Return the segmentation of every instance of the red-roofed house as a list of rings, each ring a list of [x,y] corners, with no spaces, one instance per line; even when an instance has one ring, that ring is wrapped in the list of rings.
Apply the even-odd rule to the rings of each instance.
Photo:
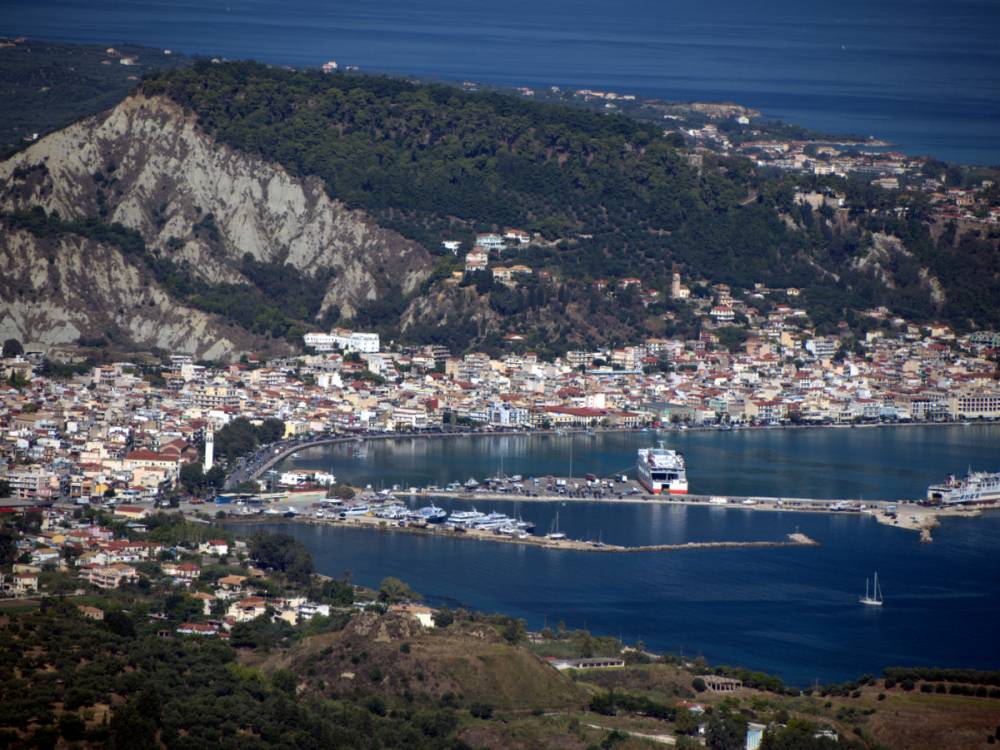
[[[177,634],[211,636],[218,636],[219,632],[217,625],[206,623],[182,623],[177,629]]]

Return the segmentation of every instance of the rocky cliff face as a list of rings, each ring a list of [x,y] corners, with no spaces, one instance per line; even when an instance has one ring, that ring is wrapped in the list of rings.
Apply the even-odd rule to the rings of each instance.
[[[240,282],[240,260],[246,252],[259,261],[288,263],[310,276],[330,267],[336,272],[328,287],[320,314],[336,304],[349,317],[360,305],[396,287],[410,292],[428,273],[432,262],[425,248],[373,223],[363,212],[350,210],[328,197],[318,178],[295,179],[280,167],[219,144],[198,129],[194,119],[171,100],[134,95],[106,113],[83,120],[49,136],[0,165],[0,210],[23,210],[38,205],[65,218],[95,216],[139,230],[150,249],[178,261],[188,261],[195,272],[210,282]]]
[[[28,344],[50,348],[75,347],[81,339],[128,349],[159,349],[174,353],[187,353],[206,359],[227,358],[244,351],[254,351],[263,343],[215,316],[177,304],[149,275],[121,254],[117,248],[70,234],[42,238],[23,230],[5,230],[0,238],[0,310],[0,338],[14,337]]]

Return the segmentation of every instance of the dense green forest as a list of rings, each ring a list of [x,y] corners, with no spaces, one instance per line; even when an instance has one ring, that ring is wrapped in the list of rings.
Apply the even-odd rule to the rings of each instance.
[[[528,331],[540,308],[561,310],[571,303],[593,307],[588,280],[639,275],[645,287],[664,291],[673,269],[745,290],[757,283],[804,288],[803,302],[819,325],[830,327],[851,311],[882,304],[915,321],[941,317],[959,326],[999,324],[1000,311],[988,301],[999,286],[1000,268],[989,241],[965,238],[947,251],[932,240],[919,210],[900,220],[890,212],[896,198],[861,181],[840,181],[837,187],[846,191],[852,220],[847,226],[794,204],[795,181],[786,176],[762,175],[746,160],[705,154],[701,168],[691,167],[676,135],[663,136],[655,124],[522,99],[497,92],[468,93],[452,86],[419,84],[386,77],[297,72],[250,63],[218,65],[198,64],[188,69],[150,74],[141,84],[148,95],[165,94],[196,113],[203,128],[230,145],[281,163],[296,175],[320,175],[331,195],[372,213],[379,222],[421,242],[436,253],[443,238],[469,239],[474,232],[514,226],[542,234],[551,244],[517,252],[515,261],[550,270],[565,288],[560,297],[529,289],[515,296],[501,289],[489,303],[510,328]],[[875,231],[889,231],[905,240],[909,253],[891,257],[889,285],[862,262]],[[395,299],[359,313],[359,320],[376,326],[398,320],[407,300]],[[610,312],[625,332],[634,332],[645,315],[638,300],[619,300]],[[920,271],[925,267],[941,279],[946,302],[934,303]],[[433,339],[434,334],[416,327],[410,338]]]
[[[449,86],[412,84],[395,78],[339,76],[271,69],[250,62],[150,75],[142,85],[147,94],[165,94],[198,113],[202,127],[233,146],[278,161],[296,173],[321,175],[332,195],[375,214],[380,221],[437,248],[439,237],[459,232],[514,226],[574,242],[552,259],[567,275],[620,276],[638,272],[664,278],[674,261],[710,269],[718,280],[744,284],[761,278],[806,284],[811,273],[796,255],[803,248],[799,238],[787,234],[766,198],[742,206],[754,179],[741,162],[699,172],[686,164],[673,138],[664,138],[654,125],[552,105],[542,105],[495,93],[471,95]]]
[[[41,611],[0,627],[0,726],[31,731],[31,741],[21,742],[13,729],[0,730],[0,747],[55,747],[58,741],[114,748],[265,748],[375,748],[388,747],[435,748],[468,747],[453,738],[457,723],[452,712],[425,706],[386,715],[375,714],[359,701],[295,697],[296,677],[284,672],[270,680],[257,670],[240,666],[235,649],[214,639],[159,637],[147,618],[118,610],[109,611],[101,623],[81,617],[72,603],[48,600]],[[94,726],[94,705],[114,703],[110,720]]]
[[[133,45],[116,45],[116,55],[108,55],[108,45],[63,44],[34,40],[0,46],[0,99],[9,104],[0,108],[0,158],[27,145],[34,132],[40,136],[77,120],[113,106],[133,89],[138,76],[153,69],[178,67],[190,64],[190,59],[178,54],[167,55],[161,50]],[[136,65],[119,65],[120,57],[131,57]]]

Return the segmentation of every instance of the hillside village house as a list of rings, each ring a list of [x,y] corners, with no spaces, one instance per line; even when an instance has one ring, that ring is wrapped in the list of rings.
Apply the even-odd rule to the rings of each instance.
[[[134,583],[138,578],[138,571],[133,566],[122,563],[115,563],[107,566],[90,566],[81,571],[80,577],[95,586],[107,589],[117,588],[123,583]]]
[[[77,610],[85,618],[97,621],[103,621],[105,613],[102,609],[87,605],[78,605]]]
[[[164,574],[176,579],[183,581],[191,581],[197,578],[200,574],[200,567],[194,563],[184,562],[164,562],[161,566],[161,570]]]
[[[513,228],[509,228],[504,231],[503,239],[516,244],[527,245],[531,243],[531,235],[527,232],[523,230]]]
[[[0,576],[2,583],[3,590],[11,593],[15,595],[23,595],[37,592],[39,588],[39,574],[36,572],[16,572],[6,577]]]
[[[203,592],[196,592],[191,595],[191,597],[201,602],[203,607],[203,614],[207,616],[211,615],[214,603],[217,601],[216,597],[210,594]]]
[[[502,252],[505,248],[505,242],[503,237],[496,234],[489,233],[477,235],[475,245],[489,251]]]
[[[59,562],[61,556],[58,549],[47,547],[41,547],[31,551],[31,560],[32,564],[42,566]]]
[[[434,628],[434,623],[433,616],[435,611],[429,607],[422,605],[409,603],[407,604],[398,604],[390,606],[390,611],[405,614],[415,619],[423,628]]]
[[[215,624],[209,623],[188,623],[186,622],[177,627],[176,633],[184,635],[219,636],[219,630]]]
[[[225,540],[217,540],[209,540],[200,544],[197,550],[201,553],[216,556],[225,556],[229,554],[229,543]]]
[[[481,247],[476,247],[467,254],[465,258],[465,269],[467,273],[484,271],[488,268],[489,262],[488,252]]]
[[[230,598],[241,595],[244,589],[244,584],[247,579],[245,576],[233,575],[228,575],[219,579],[217,582],[218,589],[216,593],[217,597],[222,598]]]
[[[735,319],[735,312],[729,307],[720,305],[712,308],[710,315],[717,323],[732,323]]]
[[[226,616],[227,622],[237,623],[242,622],[249,622],[265,614],[268,607],[268,601],[262,597],[256,596],[251,596],[237,601],[232,604],[227,611]]]

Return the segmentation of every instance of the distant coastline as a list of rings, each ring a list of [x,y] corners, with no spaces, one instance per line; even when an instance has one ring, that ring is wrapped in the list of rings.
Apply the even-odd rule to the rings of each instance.
[[[791,46],[784,25],[770,26],[735,2],[715,9],[727,19],[728,34],[714,34],[709,15],[698,7],[682,13],[688,23],[666,23],[672,16],[643,3],[627,3],[615,12],[598,5],[567,16],[543,5],[526,9],[530,22],[512,26],[495,24],[495,7],[458,8],[434,2],[419,9],[391,0],[375,12],[350,5],[321,14],[302,0],[245,7],[185,7],[161,14],[158,25],[137,23],[151,7],[140,0],[123,11],[117,4],[102,2],[58,11],[24,0],[11,0],[3,34],[84,44],[118,44],[127,39],[148,47],[171,47],[176,53],[236,60],[254,58],[277,66],[317,67],[330,60],[371,73],[510,88],[519,86],[610,89],[673,102],[744,102],[767,118],[840,134],[839,140],[873,132],[911,154],[926,154],[955,163],[984,165],[1000,163],[1000,142],[987,123],[995,121],[995,105],[970,73],[995,66],[996,56],[987,33],[991,9],[985,7],[947,15],[932,7],[890,17],[887,9],[856,2],[839,7],[844,18],[854,18],[848,40],[846,27],[805,5],[793,12],[805,37]],[[941,30],[933,56],[926,55],[926,29]],[[556,38],[540,44],[539,29],[550,29]],[[309,23],[289,26],[290,18],[309,18]],[[723,60],[713,50],[728,49]],[[690,44],[691,33],[703,43]],[[883,43],[890,32],[894,45]],[[614,33],[606,27],[613,16]]]

